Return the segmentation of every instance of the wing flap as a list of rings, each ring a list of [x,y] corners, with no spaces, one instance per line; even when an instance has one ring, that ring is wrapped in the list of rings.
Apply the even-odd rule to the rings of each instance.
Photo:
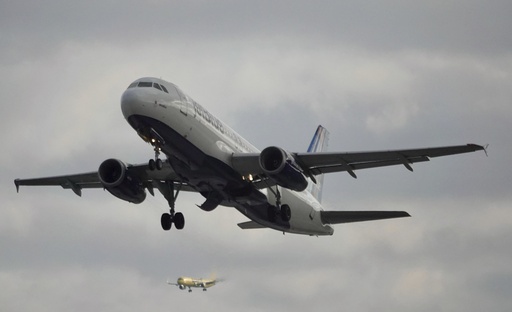
[[[401,150],[379,151],[358,152],[336,153],[331,152],[321,153],[297,153],[296,156],[300,158],[303,164],[309,167],[326,166],[338,163],[340,158],[349,164],[353,164],[373,162],[377,161],[396,160],[403,158],[414,160],[415,158],[434,157],[444,156],[472,152],[480,150],[484,150],[484,147],[476,144],[467,144],[467,145],[427,148]]]
[[[386,160],[369,162],[361,163],[349,164],[351,170],[355,170],[372,168],[388,166],[399,165],[403,164],[403,161],[398,159],[394,160]],[[311,172],[315,174],[328,173],[344,171],[348,171],[349,170],[345,167],[348,166],[344,164],[340,165],[327,166],[321,167],[322,166],[312,168]],[[408,163],[412,164],[413,163],[429,161],[429,157],[417,157],[412,159],[408,159]]]
[[[320,212],[322,223],[327,224],[335,224],[357,222],[369,221],[385,219],[397,218],[406,217],[410,217],[409,213],[402,211],[322,211]]]

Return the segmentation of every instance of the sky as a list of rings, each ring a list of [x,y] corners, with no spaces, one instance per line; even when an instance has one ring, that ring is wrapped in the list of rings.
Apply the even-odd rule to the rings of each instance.
[[[1,173],[0,178],[0,311],[166,311],[177,308],[220,311],[376,311],[511,311],[512,282],[512,170],[510,165],[512,122],[512,39],[511,1],[201,1],[16,1],[0,0],[0,98]],[[318,124],[330,130],[329,151],[357,151],[428,147],[473,143],[489,145],[487,158],[483,152],[438,158],[414,165],[413,174],[401,166],[358,171],[358,180],[343,172],[326,176],[322,202],[327,210],[407,210],[412,218],[338,225],[332,237],[313,237],[281,233],[271,230],[242,230],[235,224],[248,220],[234,209],[221,207],[207,213],[194,206],[203,202],[200,195],[181,192],[176,207],[186,215],[185,230],[165,232],[160,228],[160,215],[169,208],[160,193],[139,205],[124,202],[101,190],[84,190],[82,197],[59,187],[23,187],[17,195],[13,179],[94,171],[105,158],[117,158],[129,163],[142,163],[153,156],[152,148],[138,137],[120,113],[120,95],[132,81],[149,75],[170,81],[260,149],[274,144],[294,152],[304,152]],[[200,277],[217,276],[225,281],[206,291],[187,293],[165,283],[184,275]]]

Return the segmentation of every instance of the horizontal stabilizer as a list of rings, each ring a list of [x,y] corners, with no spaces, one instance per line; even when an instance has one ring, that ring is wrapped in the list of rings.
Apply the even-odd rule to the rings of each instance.
[[[321,217],[322,223],[327,224],[334,224],[355,222],[370,221],[375,220],[396,218],[407,217],[411,217],[408,213],[404,211],[321,211]]]
[[[256,222],[252,221],[248,221],[248,222],[239,223],[238,226],[242,229],[255,229],[266,228],[266,227]]]

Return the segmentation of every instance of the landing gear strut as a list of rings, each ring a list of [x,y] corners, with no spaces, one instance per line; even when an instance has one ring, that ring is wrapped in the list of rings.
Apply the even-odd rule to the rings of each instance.
[[[269,205],[268,210],[268,217],[271,222],[275,222],[278,216],[279,216],[282,221],[287,222],[291,219],[291,210],[289,206],[290,205],[285,204],[281,205],[281,195],[279,191],[278,186],[276,186],[276,190],[274,191],[270,186],[269,188],[276,198],[276,205],[277,206]]]
[[[154,143],[155,158],[149,160],[148,165],[149,169],[152,171],[156,169],[157,170],[161,170],[163,167],[163,162],[159,157],[161,149],[160,145],[157,140]]]
[[[149,160],[148,165],[150,170],[161,170],[163,167],[163,162],[159,157],[161,149],[162,151],[162,146],[166,144],[164,140],[154,129],[150,129],[149,134],[149,140],[147,140],[154,148],[155,155],[154,158]]]
[[[180,212],[175,212],[175,202],[181,188],[179,188],[174,192],[174,181],[167,181],[164,183],[159,183],[158,187],[161,192],[168,201],[170,208],[170,212],[162,214],[161,219],[161,225],[163,230],[167,231],[171,229],[173,222],[176,228],[176,229],[180,230],[184,228],[185,222],[184,215]]]

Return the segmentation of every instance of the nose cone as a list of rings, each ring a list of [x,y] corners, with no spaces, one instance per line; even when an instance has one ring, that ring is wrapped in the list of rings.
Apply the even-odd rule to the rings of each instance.
[[[122,95],[121,100],[121,109],[125,119],[127,119],[131,116],[135,114],[136,114],[138,109],[141,104],[141,98],[135,88],[130,88],[125,91]]]

